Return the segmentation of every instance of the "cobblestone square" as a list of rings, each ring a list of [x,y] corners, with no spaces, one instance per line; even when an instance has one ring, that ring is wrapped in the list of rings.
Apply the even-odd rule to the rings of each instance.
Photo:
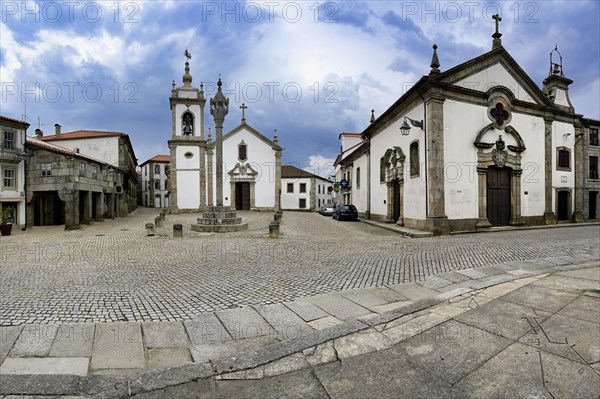
[[[96,223],[76,231],[66,231],[60,226],[32,228],[0,239],[0,326],[39,323],[177,321],[190,320],[197,314],[252,305],[264,305],[354,288],[380,287],[422,281],[427,277],[453,271],[462,271],[464,277],[481,267],[553,257],[569,256],[599,259],[599,229],[597,225],[497,232],[482,234],[466,234],[414,239],[359,222],[341,222],[312,213],[284,212],[280,239],[269,239],[268,226],[274,214],[266,212],[238,212],[249,225],[248,231],[224,234],[194,232],[189,228],[199,215],[195,214],[167,215],[163,227],[157,229],[155,236],[146,236],[145,223],[153,221],[159,210],[140,208],[128,217]],[[183,238],[172,238],[172,225],[183,223]]]

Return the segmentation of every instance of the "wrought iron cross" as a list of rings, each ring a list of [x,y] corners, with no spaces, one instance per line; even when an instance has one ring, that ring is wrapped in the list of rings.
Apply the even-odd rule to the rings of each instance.
[[[496,30],[495,34],[498,35],[499,33],[499,22],[502,21],[502,17],[499,16],[499,14],[496,14],[492,16],[492,20],[493,18],[495,21]]]
[[[509,115],[508,112],[503,109],[503,105],[501,103],[497,103],[496,107],[490,111],[491,115],[496,119],[497,124],[501,126],[504,122],[506,120],[507,120]]]
[[[241,103],[243,104],[239,107],[242,111],[242,121],[245,121],[245,110],[249,107],[244,104],[246,103]]]

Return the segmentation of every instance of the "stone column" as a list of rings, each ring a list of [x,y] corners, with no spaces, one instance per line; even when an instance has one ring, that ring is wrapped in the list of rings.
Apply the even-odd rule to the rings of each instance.
[[[511,172],[511,217],[508,225],[518,226],[524,224],[524,221],[521,216],[521,180],[522,170],[516,170],[512,169]]]
[[[222,134],[224,119],[228,112],[229,99],[224,96],[222,92],[222,82],[220,77],[217,83],[217,92],[214,98],[210,98],[210,105],[211,115],[214,117],[216,136],[216,198],[217,206],[223,206],[223,173]]]
[[[177,193],[178,189],[177,182],[177,175],[176,152],[176,146],[170,146],[170,155],[169,182],[170,198],[169,202],[171,213],[178,213],[178,198]],[[154,182],[150,181],[151,185],[148,203],[149,207],[154,200],[152,196],[153,183]]]
[[[92,214],[91,210],[92,204],[92,195],[93,195],[91,191],[81,191],[80,193],[83,197],[83,208],[82,223],[85,224],[89,225],[91,222],[91,214]]]
[[[427,139],[427,148],[428,152],[426,169],[427,171],[428,207],[428,211],[426,223],[426,228],[436,235],[447,233],[449,230],[448,218],[445,214],[445,195],[444,172],[444,131],[443,120],[444,122],[443,107],[444,97],[440,95],[433,95],[426,102],[426,128],[425,132]]]
[[[209,208],[214,205],[213,198],[213,176],[214,172],[213,153],[213,148],[212,143],[207,149],[207,203]]]
[[[237,209],[236,192],[235,187],[236,185],[234,180],[230,180],[230,205],[232,210],[236,210]]]
[[[281,202],[280,204],[281,196],[281,158],[282,156],[281,151],[276,151],[275,154],[275,209],[276,211],[281,209]]]
[[[255,210],[256,208],[255,193],[255,181],[251,181],[253,182],[250,182],[250,208],[251,210]]]
[[[200,154],[199,159],[200,164],[199,167],[200,182],[199,186],[200,194],[200,210],[205,212],[206,208],[206,175],[205,152],[205,146],[201,145],[199,149]],[[202,136],[203,134],[203,127],[202,129]]]
[[[551,224],[556,224],[557,222],[556,216],[552,210],[552,197],[553,193],[552,182],[552,158],[553,154],[552,143],[552,126],[553,120],[549,119],[544,119],[545,125],[545,146],[544,150],[545,154],[544,177],[545,185],[544,184],[545,200],[544,222],[546,225]]]
[[[393,189],[394,191],[394,182],[392,181],[388,181],[387,183],[386,181],[387,191],[387,212],[385,220],[386,223],[394,223],[393,216],[393,209],[394,203],[393,205],[394,194]]]
[[[583,201],[584,195],[583,191],[584,179],[584,166],[587,161],[584,154],[584,148],[583,143],[584,141],[582,125],[579,123],[574,124],[575,130],[574,157],[573,155],[575,181],[573,223],[580,223],[584,222],[583,205],[584,205]]]
[[[95,208],[96,214],[96,220],[99,221],[103,221],[104,219],[103,214],[104,216],[104,193],[102,192],[100,193],[95,193],[91,195],[97,195],[96,206],[96,210]]]
[[[79,190],[66,189],[64,190],[59,190],[59,197],[64,203],[65,209],[65,230],[71,230],[80,229],[79,214]]]
[[[478,228],[486,228],[492,226],[487,217],[487,179],[488,167],[477,167],[478,179],[478,186],[479,208],[479,215],[478,220],[476,226]]]
[[[396,220],[396,224],[400,226],[404,226],[403,216],[404,212],[404,205],[403,207],[404,201],[404,177],[399,180],[400,199],[399,210],[399,217],[397,221]]]

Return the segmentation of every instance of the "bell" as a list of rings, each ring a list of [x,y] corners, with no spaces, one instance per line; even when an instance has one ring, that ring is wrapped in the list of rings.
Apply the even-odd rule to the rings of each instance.
[[[557,64],[553,64],[553,74],[559,74],[560,72],[559,65]]]

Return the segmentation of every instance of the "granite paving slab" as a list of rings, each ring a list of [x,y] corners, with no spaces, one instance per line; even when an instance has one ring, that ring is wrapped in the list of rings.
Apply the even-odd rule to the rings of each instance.
[[[40,357],[47,356],[50,352],[53,343],[58,331],[58,325],[45,325],[35,324],[37,325],[27,324],[23,329],[19,337],[15,342],[8,356],[11,357]]]
[[[243,339],[261,336],[273,336],[276,334],[274,330],[256,310],[250,307],[245,307],[243,308],[239,308],[231,309],[215,312],[216,316],[223,324],[231,336],[235,339]]]
[[[142,326],[145,344],[146,348],[187,348],[189,345],[189,340],[185,328],[181,322],[144,322]]]
[[[533,329],[528,319],[536,319],[539,323],[552,315],[548,312],[505,301],[501,299],[497,299],[486,303],[474,309],[458,315],[455,320],[468,324],[473,326],[505,337],[515,341]]]
[[[466,324],[450,320],[434,327],[420,335],[414,336],[398,344],[394,349],[397,355],[441,378],[450,384],[454,384],[473,371],[511,344],[510,340]]]
[[[600,298],[593,297],[585,295],[581,295],[558,312],[559,315],[575,318],[582,320],[590,321],[595,323],[600,324]]]
[[[555,273],[560,276],[564,276],[592,280],[596,281],[600,281],[600,268],[585,268],[587,269],[572,270]]]
[[[541,327],[550,342],[558,342],[556,343],[568,342],[569,346],[579,354],[589,365],[600,361],[600,329],[598,324],[556,314],[541,323]]]
[[[426,276],[424,281],[420,281],[416,284],[418,284],[422,286],[433,290],[447,286],[451,284],[452,282],[436,275],[429,275],[431,276]]]
[[[0,366],[0,374],[41,375],[71,375],[86,376],[88,373],[89,358],[85,357],[69,358],[61,358],[49,357],[47,358],[7,358],[4,363]]]
[[[256,309],[261,316],[268,322],[283,339],[289,339],[299,337],[314,332],[314,329],[295,313],[283,304],[274,304],[256,307]]]
[[[223,358],[234,357],[240,353],[257,349],[280,341],[270,336],[259,336],[245,339],[234,340],[218,343],[195,345],[190,348],[190,349],[194,362],[201,363],[206,363],[218,358]]]
[[[314,320],[308,323],[312,328],[318,331],[324,330],[324,329],[336,326],[345,323],[341,320],[340,320],[333,316],[328,316],[320,319]]]
[[[487,277],[488,275],[484,273],[474,269],[458,269],[460,270],[455,270],[455,272],[466,276],[472,279],[477,279]]]
[[[95,324],[62,324],[60,326],[50,352],[50,356],[55,357],[90,357],[92,353],[93,344],[95,332]]]
[[[183,324],[192,344],[197,345],[215,343],[221,343],[233,339],[219,319],[212,313],[203,313],[195,317],[194,320],[188,321],[184,321]]]
[[[96,370],[105,369],[143,369],[146,365],[145,355],[140,325],[136,323],[119,322],[117,323],[102,323],[96,324],[95,335],[91,363],[91,368]]]
[[[464,398],[464,394],[429,372],[414,366],[405,359],[398,357],[396,351],[392,348],[373,354],[360,355],[346,359],[342,362],[334,362],[314,367],[314,373],[325,389],[331,399],[366,398],[391,399],[440,398]]]
[[[388,287],[384,286],[385,287],[377,287],[365,289],[367,291],[381,298],[387,302],[408,301],[409,298],[394,290]]]
[[[570,302],[577,298],[578,294],[570,292],[549,288],[529,284],[529,285],[524,286],[502,296],[502,300],[523,305],[532,307],[553,313],[558,311]]]
[[[438,292],[434,290],[424,287],[415,283],[407,283],[405,284],[391,285],[387,287],[395,291],[412,300],[418,300],[434,296],[438,294]]]
[[[292,302],[284,302],[284,305],[290,309],[304,320],[308,322],[314,320],[322,318],[330,315],[322,309],[305,299],[298,299]]]
[[[598,281],[568,276],[554,275],[550,275],[532,283],[533,285],[549,287],[567,291],[572,291],[579,292],[582,290],[600,290],[600,282]]]
[[[179,365],[193,361],[189,349],[175,348],[168,349],[148,349],[147,369],[161,369]]]
[[[10,351],[15,342],[18,338],[23,328],[23,324],[19,326],[4,326],[0,327],[0,365],[2,363]]]
[[[307,298],[311,302],[337,318],[346,321],[371,313],[369,310],[355,303],[336,293],[324,295],[319,295]]]
[[[349,290],[345,291],[341,291],[340,295],[366,308],[369,308],[374,306],[383,305],[387,303],[387,301],[380,297],[372,293],[365,290]]]

